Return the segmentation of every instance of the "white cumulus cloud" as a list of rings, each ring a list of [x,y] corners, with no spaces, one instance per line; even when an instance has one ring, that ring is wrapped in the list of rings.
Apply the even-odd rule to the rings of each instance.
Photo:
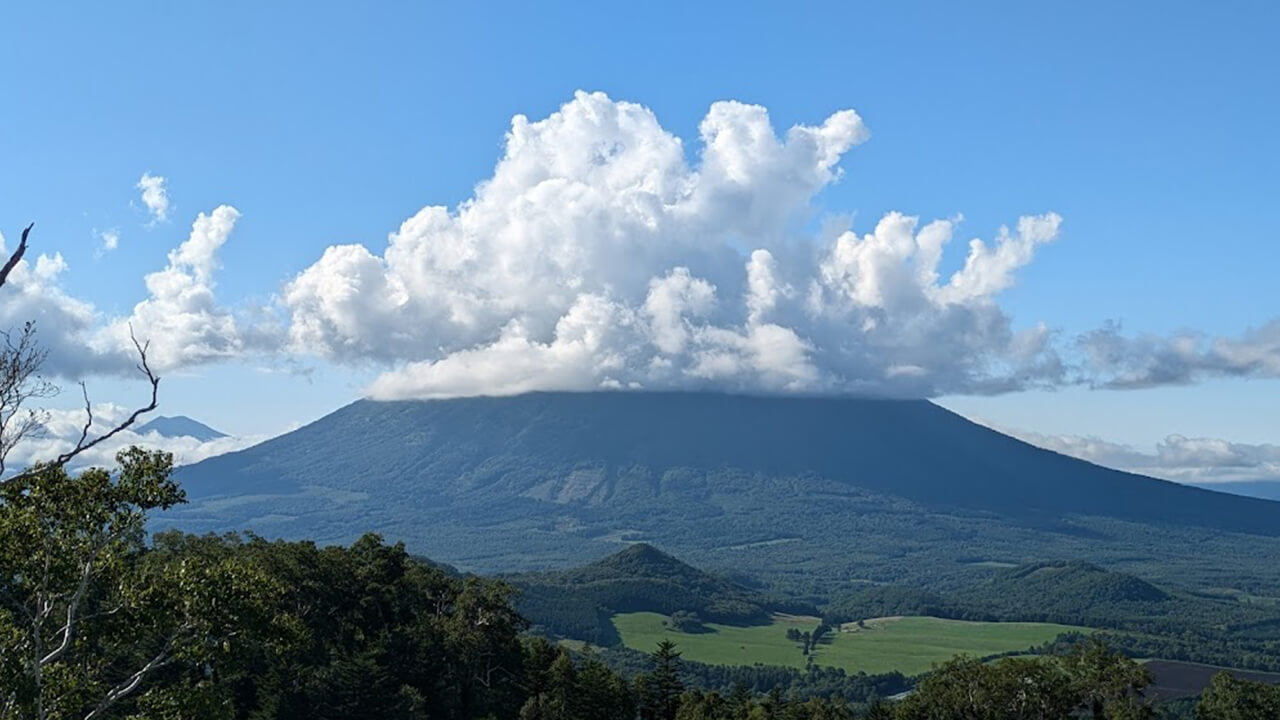
[[[1023,217],[989,241],[970,240],[965,266],[944,278],[939,270],[944,247],[957,231],[958,219],[930,221],[891,212],[867,234],[810,232],[815,194],[841,177],[844,154],[870,136],[860,117],[849,109],[778,134],[764,108],[735,102],[716,102],[701,121],[696,156],[644,106],[582,91],[545,120],[515,116],[495,172],[455,209],[429,205],[403,223],[380,253],[359,245],[334,246],[287,284],[283,295],[292,349],[348,364],[379,363],[392,366],[370,388],[376,398],[516,393],[535,389],[678,388],[931,395],[942,392],[997,392],[1063,381],[1065,369],[1044,326],[1017,331],[995,300],[1041,245],[1056,239],[1061,221],[1055,213]]]
[[[229,237],[241,214],[234,208],[223,204],[208,214],[201,213],[194,222],[189,237],[168,255],[168,266],[161,270],[147,275],[145,279],[148,297],[135,305],[130,316],[113,319],[95,338],[96,347],[105,352],[131,347],[130,334],[151,341],[150,358],[157,369],[164,370],[238,357],[242,354],[243,345],[235,318],[229,310],[218,305],[215,296],[214,272],[218,268],[217,253]]]
[[[169,253],[167,267],[145,276],[146,297],[125,316],[108,316],[63,288],[62,279],[69,267],[60,253],[29,255],[17,264],[0,294],[0,328],[12,328],[34,320],[39,344],[48,351],[45,372],[72,380],[100,374],[135,375],[137,358],[130,333],[149,345],[148,356],[153,369],[162,372],[240,357],[250,350],[270,351],[281,346],[271,317],[259,317],[243,328],[231,310],[217,302],[214,291],[218,251],[228,239],[240,214],[234,207],[224,205],[197,217],[186,240]],[[8,253],[4,238],[0,234],[0,252]]]

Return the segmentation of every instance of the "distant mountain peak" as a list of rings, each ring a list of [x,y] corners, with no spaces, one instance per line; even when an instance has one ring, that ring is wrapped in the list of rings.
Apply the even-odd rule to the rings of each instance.
[[[140,434],[155,432],[166,438],[189,437],[205,442],[228,436],[188,416],[159,416],[136,428],[136,432]]]

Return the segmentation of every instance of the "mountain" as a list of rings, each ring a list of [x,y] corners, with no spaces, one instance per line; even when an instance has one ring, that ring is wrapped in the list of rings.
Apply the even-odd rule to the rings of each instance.
[[[934,590],[969,584],[1008,564],[1082,558],[1149,577],[1208,588],[1247,575],[1252,586],[1280,586],[1280,570],[1268,557],[1280,551],[1280,503],[1213,492],[1108,469],[1044,450],[982,427],[927,401],[856,398],[763,397],[697,393],[537,393],[513,397],[354,403],[304,427],[253,447],[181,468],[177,473],[193,502],[162,517],[161,523],[196,531],[248,528],[269,535],[347,543],[370,529],[468,571],[507,572],[567,566],[596,558],[628,541],[649,541],[705,567],[741,570],[779,586],[815,593],[864,581],[899,584],[930,583]]]
[[[520,589],[519,607],[524,616],[551,633],[604,645],[616,644],[616,635],[609,617],[618,612],[694,613],[701,620],[733,624],[768,623],[770,611],[784,611],[817,614],[815,607],[773,597],[696,568],[645,543],[637,543],[598,561],[572,570],[522,574],[507,579]]]
[[[155,432],[166,438],[191,437],[201,441],[208,441],[228,436],[187,416],[159,416],[136,428],[135,432],[142,434],[150,432]]]

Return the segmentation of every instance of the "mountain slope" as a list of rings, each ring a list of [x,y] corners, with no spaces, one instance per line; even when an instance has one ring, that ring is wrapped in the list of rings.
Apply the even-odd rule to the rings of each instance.
[[[136,428],[136,432],[140,434],[155,432],[166,438],[185,437],[192,437],[201,441],[208,441],[228,436],[187,416],[159,416]]]
[[[181,469],[179,475],[194,502],[166,520],[191,529],[223,529],[246,525],[265,533],[343,542],[372,529],[467,569],[505,571],[565,565],[598,556],[621,538],[656,541],[705,567],[736,567],[777,578],[823,570],[832,584],[855,578],[913,582],[972,574],[984,559],[1012,562],[1085,557],[1146,565],[1144,575],[1215,567],[1195,555],[1222,543],[1236,555],[1230,560],[1254,572],[1253,555],[1280,549],[1280,505],[1110,470],[1034,447],[970,422],[929,402],[855,398],[781,398],[689,393],[539,393],[515,397],[383,403],[362,400],[282,437]],[[1256,535],[1244,553],[1226,532]]]

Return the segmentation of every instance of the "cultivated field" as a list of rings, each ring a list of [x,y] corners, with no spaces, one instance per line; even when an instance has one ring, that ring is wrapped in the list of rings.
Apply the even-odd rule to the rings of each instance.
[[[863,628],[851,624],[830,635],[829,642],[820,643],[814,655],[815,664],[842,668],[849,672],[883,673],[897,670],[909,675],[921,672],[960,653],[979,656],[1022,650],[1052,639],[1060,633],[1083,628],[1044,623],[994,623],[970,622],[924,617],[870,619]],[[631,613],[614,615],[614,624],[627,647],[650,652],[662,638],[676,642],[685,659],[712,664],[740,665],[765,664],[803,668],[807,662],[800,645],[785,638],[788,627],[811,631],[818,623],[818,618],[775,615],[771,625],[740,627],[707,623],[705,633],[683,633],[664,626],[665,617],[656,613]]]

